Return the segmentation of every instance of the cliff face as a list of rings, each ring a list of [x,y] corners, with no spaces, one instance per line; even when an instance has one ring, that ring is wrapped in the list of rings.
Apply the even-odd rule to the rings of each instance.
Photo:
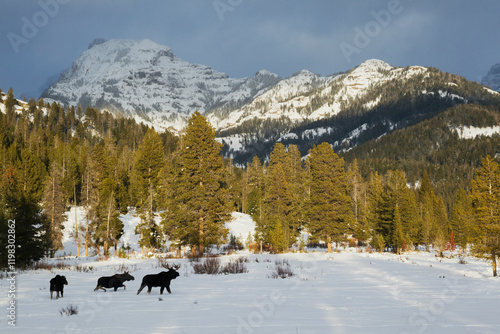
[[[483,77],[481,84],[488,86],[492,89],[498,91],[500,91],[500,63],[493,65],[485,77]]]

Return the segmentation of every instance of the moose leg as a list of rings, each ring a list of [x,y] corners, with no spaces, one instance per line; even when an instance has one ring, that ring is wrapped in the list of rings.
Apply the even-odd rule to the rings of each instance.
[[[63,290],[61,288],[61,298],[63,298]]]
[[[163,286],[161,286],[160,291],[161,296],[162,295],[165,287]]]
[[[150,294],[152,289],[152,285],[151,287],[149,284],[147,293]]]
[[[52,301],[53,297],[53,290],[51,290],[50,293],[50,298]]]
[[[146,288],[146,284],[142,284],[140,287],[140,288],[137,293],[137,296],[144,288],[145,286]]]
[[[167,290],[170,295],[171,293],[170,287],[169,283],[166,287]]]
[[[104,288],[100,285],[99,285],[93,290],[96,291],[100,289],[102,289],[105,293],[106,291],[106,289]]]

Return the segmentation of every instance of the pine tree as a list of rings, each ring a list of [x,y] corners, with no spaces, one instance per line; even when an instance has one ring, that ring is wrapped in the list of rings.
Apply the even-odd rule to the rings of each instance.
[[[401,171],[389,171],[387,175],[387,180],[385,188],[388,194],[393,210],[393,237],[398,233],[398,238],[386,239],[387,240],[392,240],[392,244],[401,246],[404,241],[408,247],[411,240],[418,236],[419,217],[415,194],[407,185],[407,181],[405,173]],[[401,226],[399,231],[395,232],[396,226],[396,208],[398,209],[398,213]]]
[[[289,145],[286,156],[286,160],[288,167],[288,174],[285,175],[287,179],[288,188],[291,198],[291,203],[290,210],[287,221],[288,221],[287,236],[287,247],[296,242],[300,234],[302,227],[306,224],[305,207],[305,200],[307,199],[306,180],[306,174],[302,164],[301,155],[296,145]]]
[[[17,178],[20,184],[20,190],[29,201],[39,202],[42,199],[44,183],[46,171],[43,163],[38,156],[34,155],[29,149],[24,149],[21,151],[20,158],[16,165],[16,171],[19,173]]]
[[[99,186],[99,206],[98,210],[101,223],[97,232],[101,240],[103,240],[104,250],[104,255],[109,255],[109,248],[111,244],[115,244],[115,254],[116,252],[116,245],[123,232],[123,224],[119,219],[119,213],[117,209],[117,205],[115,196],[117,185],[115,181],[111,178],[105,178]]]
[[[286,181],[285,172],[282,164],[275,162],[269,169],[267,181],[266,192],[264,199],[265,211],[265,218],[268,224],[265,232],[267,241],[269,243],[276,249],[279,251],[284,251],[288,249],[289,243],[289,216],[291,205],[291,196],[287,180]]]
[[[95,162],[92,158],[92,156],[85,146],[82,152],[82,165],[83,171],[82,178],[81,199],[82,199],[81,203],[85,208],[85,221],[86,219],[85,228],[85,256],[89,256],[89,248],[91,244],[91,234],[90,227],[92,223],[96,219],[95,216],[99,198],[97,186],[98,186],[98,182],[96,179],[95,169],[94,168]]]
[[[193,252],[203,253],[204,246],[213,245],[219,245],[226,240],[227,232],[224,223],[230,219],[232,209],[226,175],[227,171],[224,167],[223,159],[220,155],[221,145],[215,139],[215,130],[200,113],[195,112],[189,120],[184,134],[180,140],[179,150],[174,153],[172,166],[168,167],[167,176],[163,185],[171,188],[167,202],[167,209],[164,213],[162,221],[165,233],[179,245],[191,245]]]
[[[470,197],[464,189],[459,189],[451,215],[450,219],[452,231],[453,231],[455,240],[459,247],[461,253],[466,249],[468,244],[473,241],[473,223],[472,202],[471,195]]]
[[[354,226],[353,228],[356,239],[360,241],[365,241],[369,239],[370,235],[370,229],[366,213],[367,209],[367,188],[360,173],[357,160],[354,160],[348,173],[348,180],[350,195],[352,199],[352,207],[354,218]]]
[[[60,170],[56,163],[52,163],[49,173],[46,179],[43,200],[43,205],[47,216],[49,220],[51,248],[51,255],[53,256],[56,251],[62,248],[62,239],[64,226],[63,224],[66,218],[64,199],[62,190],[61,179],[62,179]]]
[[[133,172],[133,180],[137,193],[138,198],[137,209],[141,222],[136,228],[136,233],[141,235],[140,243],[141,247],[157,249],[161,246],[161,238],[155,220],[155,215],[158,203],[158,189],[160,178],[160,172],[163,167],[165,162],[163,145],[158,135],[153,129],[149,129],[146,134],[142,143],[135,154]]]
[[[374,246],[373,243],[374,239],[377,234],[377,223],[379,219],[379,211],[378,207],[382,201],[383,187],[382,176],[375,172],[371,172],[368,179],[366,204],[364,203],[367,220],[369,223],[368,227],[370,231],[372,238],[372,246]]]
[[[10,88],[7,93],[7,96],[4,102],[6,110],[6,115],[13,115],[14,111],[15,111],[14,108],[17,103],[17,101],[14,96],[12,87]]]
[[[491,260],[493,271],[493,276],[497,276],[497,259],[500,255],[500,168],[496,162],[487,155],[482,161],[482,167],[476,171],[476,176],[472,183],[472,196],[474,212],[476,222],[475,227],[475,237],[473,251],[476,256],[488,258]]]
[[[0,182],[0,189],[2,189],[0,196],[0,240],[5,241],[4,245],[7,246],[7,235],[9,230],[13,227],[10,223],[14,222],[15,236],[15,266],[21,268],[26,268],[29,264],[42,258],[46,252],[50,247],[50,243],[47,230],[48,224],[47,218],[39,204],[32,197],[28,197],[19,185],[13,166],[8,166],[5,171]],[[0,247],[0,257],[3,265],[7,265],[8,247]]]
[[[405,240],[404,236],[403,225],[401,219],[400,211],[399,209],[399,205],[396,204],[396,206],[394,210],[394,224],[392,242],[395,248],[395,252],[399,255],[401,251]]]
[[[310,152],[309,158],[311,178],[311,190],[310,199],[308,205],[308,212],[309,220],[308,229],[315,239],[319,239],[326,240],[328,247],[328,251],[331,252],[331,242],[335,241],[337,244],[344,239],[346,233],[351,232],[350,225],[353,221],[352,205],[350,197],[348,193],[347,180],[343,165],[344,165],[343,159],[339,158],[327,142],[313,148]]]
[[[247,169],[246,173],[248,180],[248,197],[247,210],[248,212],[256,223],[254,239],[259,244],[261,254],[262,252],[262,247],[265,240],[265,234],[266,226],[264,218],[263,220],[264,212],[263,204],[264,188],[264,169],[260,162],[259,158],[255,156],[252,161],[251,165]]]

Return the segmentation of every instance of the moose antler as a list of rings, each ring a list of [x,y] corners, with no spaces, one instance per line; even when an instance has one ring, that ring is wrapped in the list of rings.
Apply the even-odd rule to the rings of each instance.
[[[171,268],[168,263],[165,265],[162,264],[163,267],[168,270],[172,269],[177,270],[179,269],[181,265],[179,264],[174,264]]]

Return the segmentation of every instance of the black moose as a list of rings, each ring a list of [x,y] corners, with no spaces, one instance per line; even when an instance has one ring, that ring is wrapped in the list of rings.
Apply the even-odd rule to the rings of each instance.
[[[96,291],[99,289],[106,291],[106,288],[114,288],[114,292],[115,290],[116,292],[119,287],[124,287],[126,290],[126,286],[122,282],[127,281],[134,280],[134,277],[127,272],[122,273],[124,274],[116,274],[112,276],[100,277],[98,280],[97,285],[94,291]]]
[[[170,287],[170,283],[172,279],[174,279],[179,276],[179,273],[175,270],[179,269],[180,265],[175,265],[171,267],[167,264],[164,268],[168,269],[168,271],[164,271],[157,274],[152,274],[144,276],[140,287],[137,293],[138,294],[148,285],[148,289],[147,293],[151,292],[152,287],[160,287],[160,294],[163,294],[165,287],[170,295],[171,292]]]
[[[56,275],[55,277],[50,280],[50,299],[54,298],[53,297],[53,292],[56,292],[56,299],[60,298],[59,297],[59,293],[60,293],[60,297],[63,298],[63,293],[64,285],[68,285],[68,283],[65,277],[66,276]]]

